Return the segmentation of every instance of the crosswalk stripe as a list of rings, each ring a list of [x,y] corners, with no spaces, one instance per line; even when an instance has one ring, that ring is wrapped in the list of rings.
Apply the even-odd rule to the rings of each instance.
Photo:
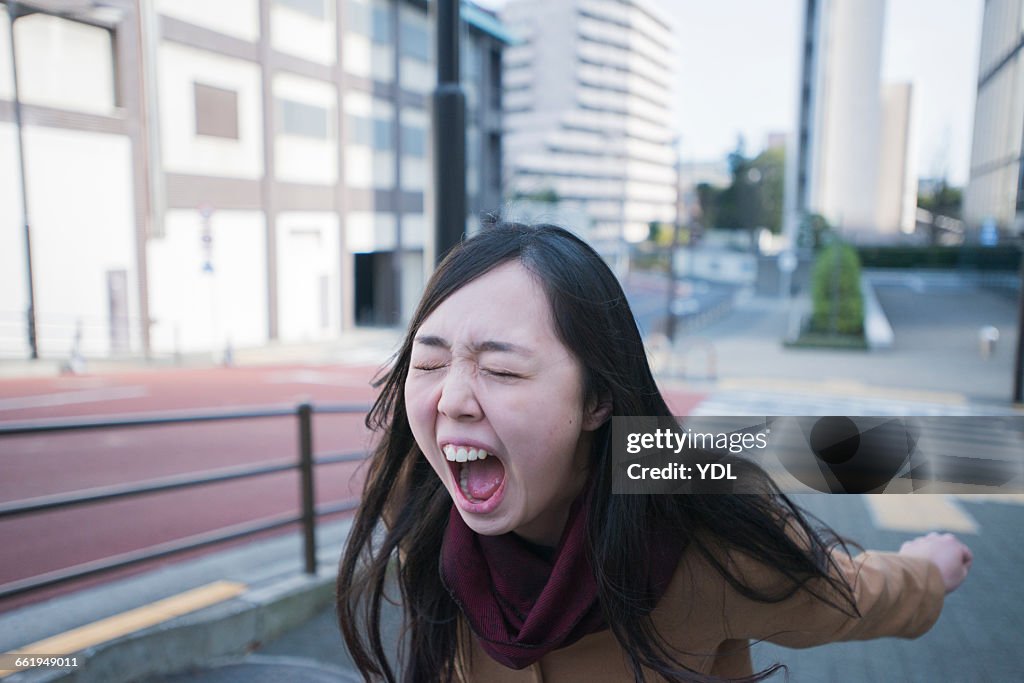
[[[880,494],[863,496],[866,506],[877,528],[889,530],[915,532],[946,531],[975,534],[979,533],[979,525],[970,514],[965,511],[953,500],[944,495],[891,495]]]

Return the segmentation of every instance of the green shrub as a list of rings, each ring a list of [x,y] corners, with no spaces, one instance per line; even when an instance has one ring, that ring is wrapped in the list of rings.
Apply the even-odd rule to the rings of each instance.
[[[927,246],[862,246],[857,249],[864,268],[898,268],[951,269],[964,268],[991,271],[1007,271],[1016,272],[1020,266],[1021,250],[1013,245],[1002,245],[994,247],[981,247],[974,244],[957,247]]]
[[[814,266],[811,285],[813,308],[810,331],[818,333],[837,335],[863,335],[863,301],[860,286],[860,264],[856,251],[849,245],[837,243],[827,247],[819,253]]]

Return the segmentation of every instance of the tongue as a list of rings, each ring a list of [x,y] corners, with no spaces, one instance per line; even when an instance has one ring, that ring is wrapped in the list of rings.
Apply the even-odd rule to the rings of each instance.
[[[499,487],[505,475],[504,467],[498,458],[492,456],[482,460],[468,461],[462,466],[466,468],[467,480],[466,487],[473,497],[479,500],[489,499]]]

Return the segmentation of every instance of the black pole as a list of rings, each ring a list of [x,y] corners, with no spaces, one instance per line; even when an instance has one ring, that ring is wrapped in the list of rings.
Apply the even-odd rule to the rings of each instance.
[[[6,4],[9,17],[9,39],[13,76],[14,110],[17,138],[22,211],[24,226],[25,254],[28,299],[26,312],[28,340],[32,360],[39,358],[36,331],[34,284],[32,263],[31,236],[27,195],[22,115],[17,69],[14,23],[20,14],[15,0],[9,0]]]
[[[465,96],[461,88],[459,66],[460,0],[438,0],[434,3],[437,53],[437,85],[432,97],[433,110],[432,115],[435,242],[435,261],[440,262],[446,252],[461,241],[464,233],[466,220]]]
[[[315,529],[316,525],[312,428],[312,405],[306,401],[298,406],[297,413],[299,421],[299,444],[300,496],[302,511],[303,545],[304,553],[304,569],[307,574],[316,574],[317,566]]]
[[[1021,281],[1018,297],[1018,323],[1014,369],[1013,394],[1013,401],[1017,403],[1024,403],[1024,243],[1021,247],[1020,277]]]

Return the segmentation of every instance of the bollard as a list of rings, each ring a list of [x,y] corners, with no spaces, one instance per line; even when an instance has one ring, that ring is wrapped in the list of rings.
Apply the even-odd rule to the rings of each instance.
[[[999,339],[999,330],[993,326],[985,326],[979,329],[979,349],[981,357],[987,360],[994,354],[996,344]]]

